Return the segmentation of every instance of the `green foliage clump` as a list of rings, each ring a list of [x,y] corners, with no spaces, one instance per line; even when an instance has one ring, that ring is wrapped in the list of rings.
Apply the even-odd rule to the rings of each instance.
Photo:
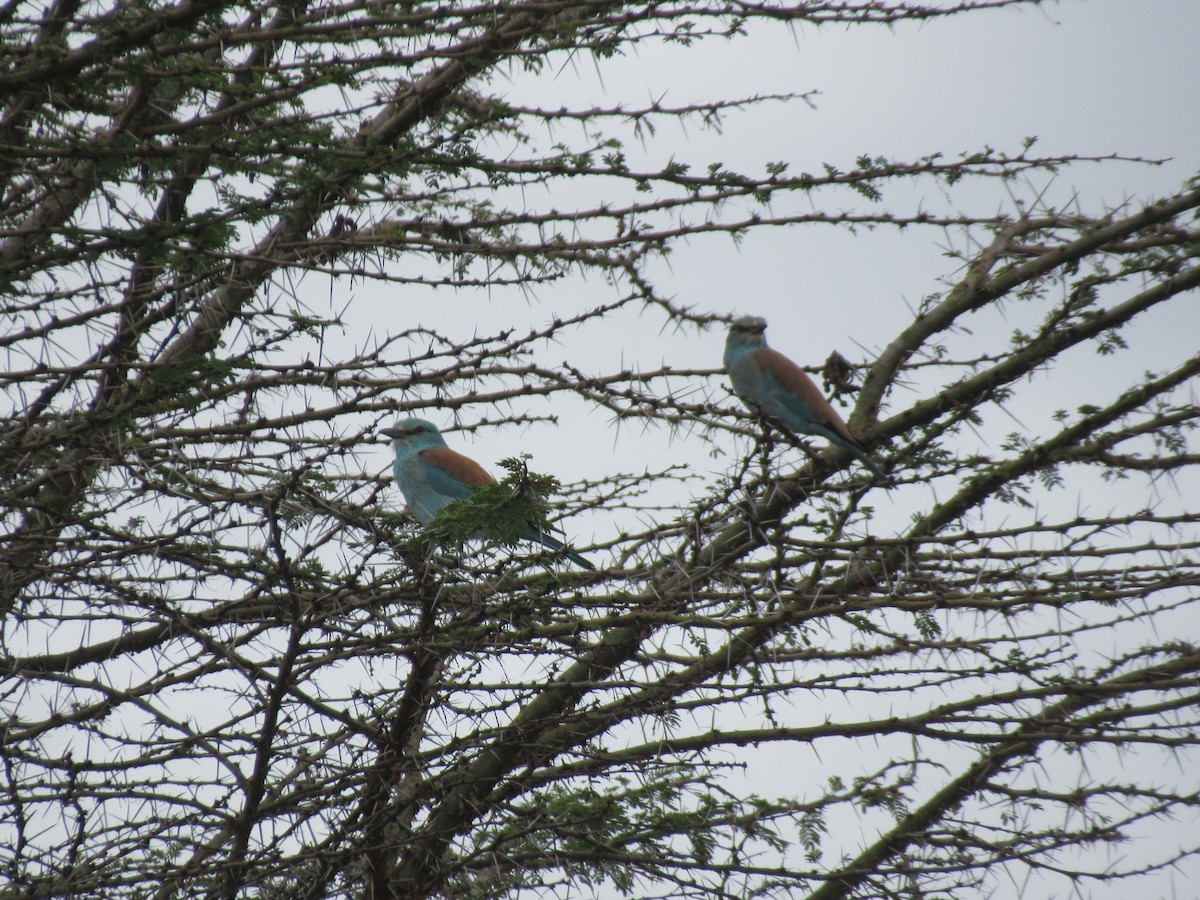
[[[499,463],[508,473],[502,480],[478,489],[469,497],[450,504],[441,511],[425,532],[425,536],[442,545],[454,545],[478,538],[503,546],[512,547],[529,538],[531,529],[541,531],[548,530],[549,498],[560,485],[555,478],[530,471],[527,462],[529,453],[517,458],[506,458]]]

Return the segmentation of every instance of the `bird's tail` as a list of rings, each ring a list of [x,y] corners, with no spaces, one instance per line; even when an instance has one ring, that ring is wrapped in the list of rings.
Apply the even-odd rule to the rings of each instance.
[[[826,438],[832,444],[844,448],[857,460],[872,471],[875,480],[881,482],[888,481],[886,474],[875,460],[869,456],[860,443],[855,439],[849,439],[831,427],[820,423],[810,423],[806,430],[807,433],[812,434]]]
[[[875,460],[870,457],[865,451],[856,446],[847,443],[845,445],[856,459],[871,470],[876,480],[882,482],[888,480],[885,473]]]
[[[556,552],[560,552],[570,561],[581,568],[590,571],[595,569],[594,565],[584,557],[567,547],[564,543],[549,535],[530,527],[529,532],[529,538]]]

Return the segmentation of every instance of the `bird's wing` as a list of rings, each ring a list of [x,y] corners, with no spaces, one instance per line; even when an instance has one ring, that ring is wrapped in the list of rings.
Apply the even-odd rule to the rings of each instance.
[[[773,382],[782,393],[807,407],[812,419],[817,423],[835,432],[853,446],[859,446],[856,438],[810,377],[798,366],[784,355],[771,348],[765,348],[754,352],[755,361],[767,377],[763,379],[766,386]],[[780,402],[787,403],[787,399],[779,397]]]
[[[445,497],[457,498],[470,496],[476,487],[491,485],[495,481],[479,463],[445,446],[436,446],[420,452],[421,462],[425,462],[425,478],[429,486]]]
[[[495,479],[475,461],[449,448],[430,448],[420,452],[420,459],[426,464],[425,475],[430,487],[440,494],[455,498],[468,497],[475,488],[493,484]]]

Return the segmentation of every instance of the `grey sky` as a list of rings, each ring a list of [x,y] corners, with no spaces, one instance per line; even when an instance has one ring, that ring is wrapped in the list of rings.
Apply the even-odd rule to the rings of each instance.
[[[665,105],[759,93],[819,91],[812,108],[800,102],[729,114],[720,134],[671,125],[630,153],[655,169],[673,158],[701,167],[712,159],[756,173],[769,161],[787,161],[793,171],[818,171],[826,161],[848,170],[863,152],[905,160],[940,151],[951,158],[986,146],[1016,153],[1025,137],[1038,136],[1033,154],[1127,155],[1171,161],[1157,167],[1118,162],[1081,165],[1056,176],[1036,174],[1016,185],[969,186],[949,194],[927,183],[889,188],[880,207],[899,213],[956,209],[983,215],[1041,196],[1055,207],[1077,201],[1087,211],[1170,192],[1200,168],[1200,4],[1192,0],[1157,0],[1153,3],[1083,0],[1034,9],[985,13],[919,27],[828,29],[757,29],[750,41],[701,43],[693,48],[650,48],[597,69],[590,59],[577,59],[554,75],[494,82],[493,88],[517,102],[558,106],[566,96],[605,106],[661,100]],[[736,248],[726,236],[694,237],[654,272],[660,291],[705,311],[767,316],[771,343],[804,365],[819,364],[835,348],[854,361],[868,359],[894,337],[920,299],[956,273],[944,250],[962,236],[930,229],[850,233],[826,226],[805,226],[753,233]],[[497,460],[529,449],[535,468],[571,480],[686,461],[703,480],[675,490],[699,492],[730,465],[730,456],[713,460],[706,442],[635,425],[615,429],[609,413],[559,399],[551,410],[535,398],[528,409],[560,416],[560,425],[485,431],[473,437],[451,434],[448,441],[495,471]],[[1075,352],[1044,378],[1021,386],[1008,410],[993,410],[977,434],[964,436],[964,455],[1018,430],[1035,436],[1056,411],[1103,397],[1105,376],[1164,367],[1195,350],[1200,321],[1200,297],[1191,322],[1177,322],[1179,302],[1168,315],[1150,314],[1130,332],[1141,339],[1126,353],[1100,359],[1091,349]],[[370,284],[358,288],[370,301],[353,309],[388,311],[352,324],[385,332],[424,323],[455,339],[515,326],[523,330],[615,298],[616,288],[570,279],[539,289],[536,301],[504,291],[440,293],[434,305]],[[568,359],[588,372],[611,372],[625,365],[719,367],[725,329],[696,334],[664,330],[662,316],[630,309],[541,351],[546,365]],[[955,339],[956,355],[974,346],[1003,347],[996,338],[1042,312],[1007,307],[973,319],[979,336]],[[901,489],[879,497],[878,533],[902,527],[923,500]],[[1116,504],[1112,488],[1084,480],[1044,502],[1047,508]],[[1200,484],[1141,484],[1121,486],[1172,509]],[[621,524],[599,513],[570,520],[567,533],[585,541],[611,535]],[[363,468],[377,473],[390,464],[383,444],[363,450]],[[873,207],[850,194],[820,201],[831,209]],[[901,407],[929,389],[914,381],[909,395],[897,390],[891,403]],[[779,765],[777,747],[757,757],[771,770]],[[445,427],[451,418],[431,409],[423,414]],[[1155,885],[1169,895],[1174,875],[1164,875]],[[696,390],[724,391],[720,378]],[[555,196],[552,204],[565,209],[574,198]],[[938,484],[920,487],[938,497]],[[740,449],[725,439],[727,454]]]
[[[1042,194],[1050,204],[1067,204],[1075,195],[1086,210],[1172,191],[1200,167],[1200,58],[1192,46],[1200,30],[1200,4],[1185,0],[1132,4],[1116,0],[1081,0],[1036,9],[1002,10],[891,30],[880,28],[758,28],[750,40],[701,42],[691,48],[649,48],[597,68],[589,58],[576,59],[554,75],[495,82],[494,89],[515,101],[558,106],[565,97],[602,105],[640,105],[654,98],[668,105],[755,93],[820,91],[814,110],[800,102],[729,114],[720,134],[666,124],[654,139],[628,147],[655,168],[675,157],[699,168],[713,159],[757,173],[768,160],[787,161],[793,171],[818,171],[825,161],[849,170],[862,152],[904,160],[939,151],[951,158],[989,146],[1015,153],[1026,136],[1039,136],[1033,154],[1120,154],[1173,160],[1159,167],[1118,162],[1083,164],[1056,176],[1038,173],[1008,189],[998,184],[958,187],[952,195],[928,184],[889,187],[880,205],[848,194],[824,201],[829,208],[993,212]],[[834,348],[857,362],[891,341],[922,297],[955,273],[943,250],[962,237],[930,230],[848,232],[826,226],[804,226],[755,232],[736,246],[725,236],[701,236],[681,245],[655,274],[658,287],[681,302],[712,312],[753,312],[769,318],[771,342],[803,364],[819,364]],[[592,324],[576,343],[545,347],[547,364],[566,359],[590,371],[611,371],[621,364],[719,367],[724,330],[684,335],[661,330],[662,318],[630,309],[614,318],[606,341]],[[420,303],[418,320],[452,337],[542,325],[550,318],[615,298],[610,285],[569,279],[538,289],[536,300],[499,291],[439,293],[434,304]],[[599,475],[584,448],[614,440],[607,414],[559,403],[555,410],[569,427],[493,432],[466,449],[490,463],[530,445],[544,468],[569,478]],[[640,430],[616,445],[617,458],[667,460],[689,453],[687,442]],[[416,324],[397,289],[365,285],[362,293],[385,292],[389,314],[356,324],[386,330],[390,316],[403,310],[399,328]],[[1189,333],[1169,322],[1157,325],[1158,339],[1190,349]],[[569,206],[571,199],[555,195],[553,205]]]

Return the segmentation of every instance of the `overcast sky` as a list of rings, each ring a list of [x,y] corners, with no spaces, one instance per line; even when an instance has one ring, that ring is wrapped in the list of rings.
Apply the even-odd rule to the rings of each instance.
[[[792,171],[819,171],[826,161],[848,170],[862,153],[907,160],[938,151],[952,157],[986,146],[1017,153],[1024,138],[1036,136],[1042,154],[1123,155],[1169,160],[1159,167],[1115,162],[1079,166],[1059,175],[1035,174],[1010,190],[997,185],[945,195],[931,186],[889,188],[880,207],[846,196],[844,204],[903,213],[934,208],[989,214],[1040,194],[1055,207],[1077,200],[1084,212],[1175,192],[1200,165],[1200,0],[1073,0],[1039,9],[1008,10],[898,28],[756,29],[749,41],[703,43],[691,48],[650,48],[598,68],[582,57],[550,77],[494,82],[493,89],[520,103],[558,106],[567,98],[598,105],[686,102],[761,93],[818,91],[813,108],[800,102],[729,115],[720,135],[669,125],[639,151],[652,169],[674,158],[700,168],[713,159],[751,173],[773,160],[788,161]],[[820,364],[834,348],[855,362],[870,359],[910,320],[912,308],[956,273],[944,250],[957,236],[927,229],[851,234],[828,226],[807,226],[752,234],[737,247],[724,237],[696,237],[653,273],[660,291],[707,312],[764,314],[772,344],[802,364]],[[556,397],[561,425],[450,435],[450,443],[496,471],[496,460],[530,449],[534,468],[570,480],[685,461],[709,481],[725,472],[730,459],[711,459],[707,444],[664,432],[614,427],[609,413]],[[1200,297],[1144,316],[1131,331],[1131,350],[1105,359],[1088,349],[1072,352],[1057,369],[1019,388],[1018,400],[962,439],[964,456],[1017,430],[1035,437],[1056,410],[1103,400],[1134,371],[1162,370],[1195,352],[1200,330]],[[351,325],[387,333],[425,323],[451,338],[533,327],[617,297],[612,285],[570,279],[541,288],[534,300],[493,292],[440,294],[432,305],[382,285],[356,285],[363,302],[352,307]],[[540,360],[549,366],[567,358],[588,372],[612,372],[625,365],[719,367],[725,334],[720,328],[697,334],[663,330],[662,316],[630,310],[545,348]],[[929,502],[898,490],[882,495],[875,531],[901,530]],[[1181,497],[1200,495],[1200,482],[1127,485],[1117,489],[1139,492],[1166,511],[1182,507]],[[1083,477],[1078,487],[1038,503],[1092,509],[1116,504],[1115,495]],[[1021,322],[1022,311],[1011,308],[975,317],[979,345],[997,351],[994,329],[1005,336]],[[599,515],[571,519],[567,532],[583,541],[611,536],[617,524]],[[365,449],[360,463],[371,473],[387,470],[391,457],[383,442]],[[1190,892],[1169,872],[1155,882],[1154,895]],[[922,396],[916,383],[891,398],[897,408]],[[447,427],[450,416],[432,409],[424,415]],[[952,344],[959,355],[975,345],[965,336]]]
[[[650,47],[598,67],[583,57],[535,80],[521,76],[491,86],[515,102],[553,106],[581,98],[592,105],[641,104],[652,99],[671,105],[737,95],[817,91],[815,109],[799,102],[730,114],[720,134],[669,124],[640,149],[648,166],[660,167],[674,157],[700,168],[712,160],[753,173],[772,160],[788,161],[792,171],[819,171],[825,161],[849,169],[863,152],[906,160],[937,151],[953,157],[988,146],[1016,153],[1025,137],[1038,136],[1035,153],[1122,154],[1170,161],[1158,167],[1126,163],[1084,164],[1056,176],[1036,173],[1010,191],[996,184],[944,194],[929,184],[890,187],[880,205],[846,195],[837,201],[849,207],[905,213],[923,209],[992,213],[1039,194],[1058,206],[1076,196],[1087,211],[1175,191],[1200,165],[1200,1],[1072,0],[1034,8],[977,13],[918,26],[833,28],[757,28],[748,40],[702,42],[690,48]],[[855,361],[867,359],[894,338],[920,299],[956,273],[944,250],[958,236],[925,229],[850,233],[824,225],[761,231],[735,246],[724,236],[704,236],[677,247],[669,263],[654,271],[659,290],[703,311],[764,314],[771,343],[803,364],[820,364],[834,348]],[[602,476],[597,466],[637,467],[696,454],[695,465],[719,472],[701,443],[690,446],[665,434],[613,430],[610,415],[560,398],[555,409],[566,426],[492,432],[456,444],[488,465],[525,448],[536,451],[535,467],[567,479]],[[397,303],[397,288],[366,284],[354,288],[366,303],[353,306],[352,325],[384,332],[425,324],[453,337],[544,325],[551,318],[615,299],[618,291],[604,283],[573,278],[541,288],[533,300],[498,291],[438,293],[434,302]],[[541,360],[550,365],[567,358],[587,371],[608,372],[632,361],[641,366],[720,366],[724,329],[691,335],[662,330],[662,318],[632,309],[614,318],[604,341],[591,325],[572,341],[546,346]],[[1056,391],[1095,386],[1098,365],[1162,367],[1165,349],[1174,357],[1194,350],[1194,330],[1152,314],[1137,326],[1155,337],[1119,360],[1097,360],[1091,350],[1055,375]],[[364,469],[386,469],[387,452],[382,444]],[[1070,405],[1043,394],[1043,412]],[[617,458],[594,454],[597,443],[613,446]]]

